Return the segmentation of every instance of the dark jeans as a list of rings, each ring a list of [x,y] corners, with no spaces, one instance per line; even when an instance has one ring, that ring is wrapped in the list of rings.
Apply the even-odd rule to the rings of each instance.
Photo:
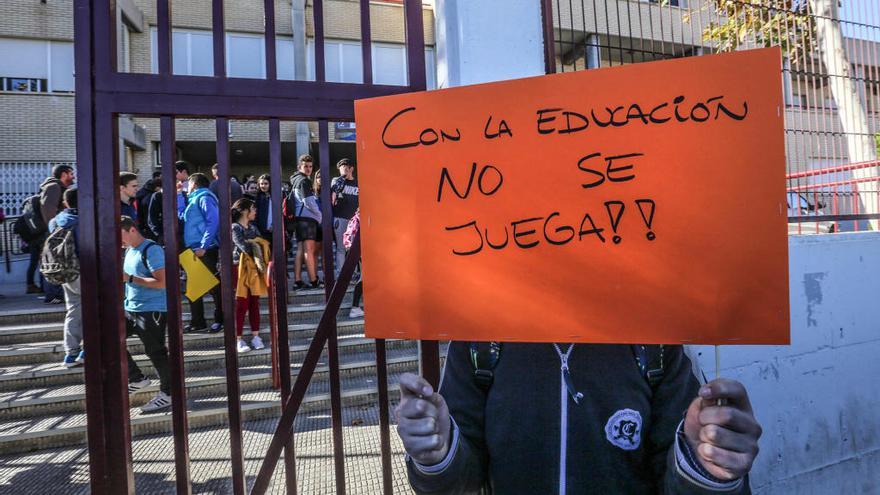
[[[126,337],[137,335],[145,347],[145,353],[152,363],[160,379],[160,391],[170,395],[170,378],[169,357],[166,345],[167,313],[163,312],[126,312]],[[129,374],[129,382],[142,381],[144,374],[127,351]]]
[[[28,249],[30,256],[29,262],[26,274],[27,280],[27,284],[40,285],[40,281],[37,277],[43,243],[41,238],[28,244]]]
[[[56,298],[64,299],[64,294],[62,286],[53,284],[44,279],[43,278],[44,284],[43,289],[45,294],[44,301],[48,302]]]
[[[207,327],[204,312],[204,297],[190,302],[191,314],[191,325],[196,328],[202,328]],[[218,265],[219,255],[219,247],[215,247],[207,250],[201,259],[209,270],[219,279]],[[223,324],[223,318],[221,289],[222,281],[210,291],[214,302],[214,313],[213,318],[215,323]]]

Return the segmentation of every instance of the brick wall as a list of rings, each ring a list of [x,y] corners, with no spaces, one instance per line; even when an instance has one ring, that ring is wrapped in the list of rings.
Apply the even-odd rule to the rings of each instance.
[[[4,116],[0,121],[0,161],[73,161],[75,157],[75,140],[74,97],[70,95],[24,94],[12,94],[0,93],[0,112]]]
[[[0,36],[27,38],[46,40],[61,40],[72,41],[73,37],[73,0],[48,0],[45,4],[37,0],[2,0],[0,10]]]

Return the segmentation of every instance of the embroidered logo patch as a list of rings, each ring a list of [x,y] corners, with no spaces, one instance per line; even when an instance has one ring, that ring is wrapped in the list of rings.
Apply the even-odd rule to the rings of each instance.
[[[608,420],[605,426],[605,431],[607,440],[616,446],[624,450],[634,450],[638,448],[640,444],[642,427],[642,418],[639,412],[628,408],[616,411]]]

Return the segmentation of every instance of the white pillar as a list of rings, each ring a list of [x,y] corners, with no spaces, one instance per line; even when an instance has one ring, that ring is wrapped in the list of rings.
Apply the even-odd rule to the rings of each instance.
[[[540,0],[521,0],[514,2],[507,0],[435,0],[435,27],[438,85],[441,88],[540,75],[544,74],[543,36]]]
[[[307,62],[308,56],[306,35],[305,0],[293,0],[291,8],[293,38],[294,40],[294,79],[299,80],[307,80],[308,76]],[[310,136],[308,123],[302,122],[296,123],[296,150],[297,156],[309,152]]]
[[[600,49],[599,45],[600,43],[598,34],[591,34],[586,37],[585,43],[586,47],[586,53],[587,69],[593,69],[600,68],[601,63],[600,54]]]

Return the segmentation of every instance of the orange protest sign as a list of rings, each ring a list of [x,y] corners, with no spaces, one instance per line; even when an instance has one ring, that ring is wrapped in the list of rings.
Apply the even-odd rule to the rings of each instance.
[[[368,337],[454,340],[623,343],[784,344],[789,342],[787,243],[781,56],[776,48],[545,76],[359,101],[355,103],[367,333]]]

